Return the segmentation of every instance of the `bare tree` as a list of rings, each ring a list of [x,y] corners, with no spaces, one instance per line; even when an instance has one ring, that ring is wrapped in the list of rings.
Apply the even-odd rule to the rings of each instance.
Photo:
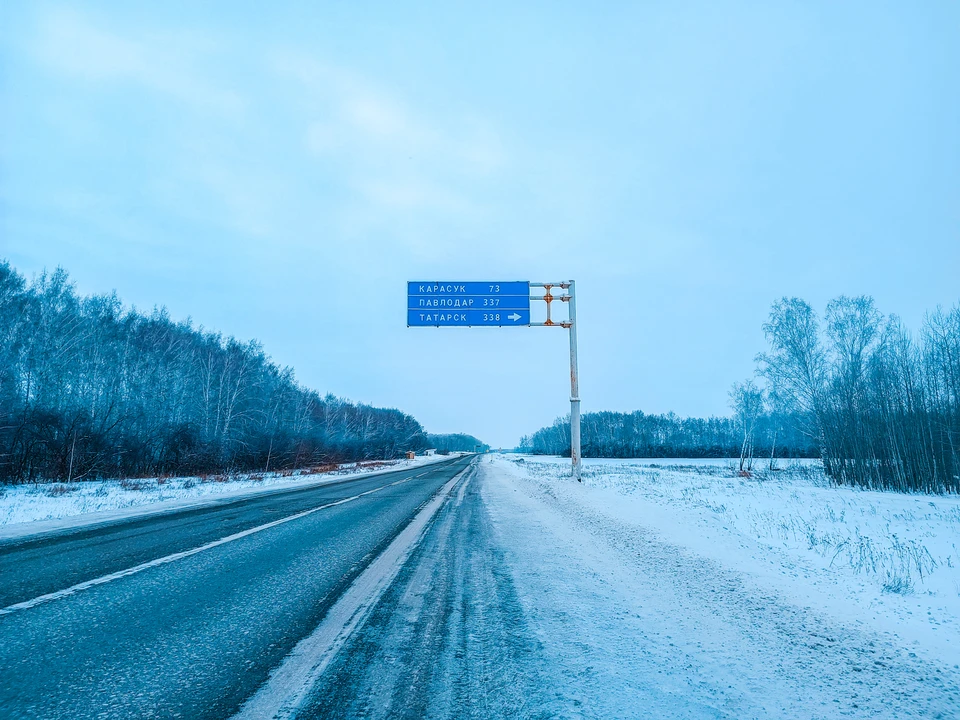
[[[754,454],[754,439],[757,422],[763,411],[763,394],[752,379],[735,383],[729,393],[731,408],[734,412],[734,417],[742,434],[742,440],[740,452],[739,471],[743,473],[752,470]]]
[[[895,316],[883,317],[870,297],[839,297],[827,305],[823,336],[812,308],[797,299],[779,301],[772,309],[770,322],[764,326],[772,350],[758,357],[761,372],[783,396],[786,402],[804,410],[812,422],[827,472],[836,482],[902,491],[953,492],[960,490],[960,469],[958,443],[960,436],[960,305],[947,314],[940,309],[926,318],[918,344]]]

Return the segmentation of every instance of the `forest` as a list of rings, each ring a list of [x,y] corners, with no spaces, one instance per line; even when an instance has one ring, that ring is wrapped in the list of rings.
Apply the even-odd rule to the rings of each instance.
[[[632,458],[727,458],[740,456],[743,442],[743,433],[739,421],[732,417],[683,418],[673,414],[645,414],[640,411],[629,413],[604,411],[587,413],[581,416],[581,453],[585,457]],[[762,414],[756,421],[753,431],[755,456],[782,458],[805,458],[818,456],[818,447],[798,429],[799,425],[795,419]],[[536,454],[560,454],[570,456],[570,436],[569,417],[565,417],[521,440],[518,450]]]
[[[438,453],[445,454],[452,452],[485,452],[490,449],[489,445],[485,444],[477,438],[471,435],[460,433],[452,433],[450,434],[428,434],[427,437],[428,446],[437,450]]]
[[[64,270],[41,274],[29,283],[7,263],[0,263],[0,482],[5,483],[237,471],[271,471],[351,461],[400,457],[405,451],[428,448],[427,434],[414,418],[399,411],[360,405],[302,387],[291,370],[274,364],[256,341],[245,342],[171,319],[164,309],[146,314],[124,307],[115,294],[79,297]]]
[[[837,483],[867,488],[927,492],[960,492],[960,305],[927,313],[918,336],[912,335],[897,316],[879,313],[872,298],[840,296],[829,303],[821,318],[806,301],[786,297],[775,303],[763,328],[769,347],[757,356],[757,377],[735,383],[730,392],[730,418],[684,419],[673,416],[601,412],[585,414],[582,420],[582,452],[584,457],[740,457],[740,470],[749,472],[757,458],[770,457],[772,467],[778,457],[821,457],[828,478]],[[569,422],[562,418],[521,441],[520,450],[534,453],[570,454]]]

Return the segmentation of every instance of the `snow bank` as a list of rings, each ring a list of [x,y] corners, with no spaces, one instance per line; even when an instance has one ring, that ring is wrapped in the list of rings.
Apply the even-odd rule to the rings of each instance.
[[[205,476],[201,477],[155,478],[66,483],[49,483],[12,486],[0,486],[0,537],[12,537],[37,531],[41,522],[43,531],[53,529],[59,525],[48,521],[79,519],[111,520],[130,515],[202,504],[204,500],[216,501],[264,492],[328,482],[385,470],[396,470],[443,461],[447,456],[416,457],[416,459],[344,464],[329,472],[311,473],[303,471]]]
[[[954,664],[960,661],[960,497],[868,491],[831,486],[817,462],[794,463],[774,472],[759,470],[751,478],[738,477],[731,461],[647,460],[584,460],[584,500],[601,513],[654,530],[662,539],[764,580],[798,604],[817,608],[841,619],[867,622],[881,632],[893,632],[925,651]],[[569,459],[523,456],[504,461],[537,482],[555,487],[569,485]]]

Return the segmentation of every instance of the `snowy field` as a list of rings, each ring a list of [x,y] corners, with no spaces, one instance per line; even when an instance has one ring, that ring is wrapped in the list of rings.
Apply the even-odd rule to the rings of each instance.
[[[270,473],[221,474],[198,477],[155,478],[0,486],[0,536],[30,532],[32,523],[62,520],[95,514],[98,519],[114,519],[126,515],[190,505],[206,500],[223,499],[279,489],[339,480],[349,477],[378,471],[402,469],[445,460],[444,456],[419,457],[413,460],[398,460],[343,464],[322,473],[301,470]],[[56,523],[44,522],[44,529],[51,529]]]
[[[728,530],[814,562],[826,559],[828,567],[851,569],[879,586],[886,593],[960,598],[960,549],[960,498],[867,491],[831,486],[824,476],[819,461],[780,462],[780,470],[754,469],[751,479],[738,477],[736,460],[629,460],[587,459],[583,478],[588,486],[609,489],[679,508],[706,510]],[[568,472],[569,458],[522,457],[531,472],[552,476]]]
[[[555,686],[564,687],[564,703],[582,707],[576,717],[720,717],[743,718],[925,717],[960,718],[960,498],[871,492],[831,487],[815,462],[741,479],[730,461],[644,460],[586,460],[583,486],[569,479],[569,459],[504,455],[483,460],[485,499],[495,521],[525,609],[548,655]]]
[[[817,461],[783,464],[778,472],[756,467],[750,478],[737,477],[735,460],[584,460],[584,483],[590,503],[605,512],[655,530],[664,539],[765,579],[790,594],[795,601],[827,610],[840,617],[869,622],[884,631],[896,632],[912,642],[920,642],[957,664],[960,657],[960,498],[861,490],[831,486]],[[566,482],[569,478],[569,458],[505,455],[511,465],[542,482]]]

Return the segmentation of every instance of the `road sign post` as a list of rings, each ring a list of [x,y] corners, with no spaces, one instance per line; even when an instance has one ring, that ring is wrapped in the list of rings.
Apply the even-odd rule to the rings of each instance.
[[[532,323],[532,325],[550,327],[562,327],[568,329],[570,342],[570,378],[571,384],[570,401],[571,405],[570,420],[571,454],[571,467],[572,477],[582,483],[582,463],[580,433],[580,407],[578,361],[575,280],[565,282],[549,283],[529,283],[533,287],[544,287],[544,295],[530,298],[544,301],[546,305],[546,320],[542,323]],[[552,317],[552,304],[555,300],[568,303],[568,321],[554,321]],[[562,295],[553,295],[553,287],[568,291]]]
[[[570,325],[569,329],[571,374],[571,450],[572,472],[573,476],[578,482],[582,482],[582,471],[580,433],[580,408],[578,366],[577,329],[576,312],[575,281],[570,281],[568,290],[569,300],[569,315]]]
[[[462,327],[491,326],[495,327],[524,326],[562,327],[569,330],[570,347],[571,459],[572,477],[582,483],[582,465],[580,435],[580,405],[578,367],[575,281],[538,283],[524,281],[494,282],[408,282],[407,327]],[[530,304],[532,300],[546,302],[546,321],[541,323],[531,323]],[[568,320],[559,322],[552,319],[552,304],[554,300],[568,303]],[[530,296],[530,287],[544,288],[543,296]],[[567,290],[566,294],[553,296],[552,288]]]

